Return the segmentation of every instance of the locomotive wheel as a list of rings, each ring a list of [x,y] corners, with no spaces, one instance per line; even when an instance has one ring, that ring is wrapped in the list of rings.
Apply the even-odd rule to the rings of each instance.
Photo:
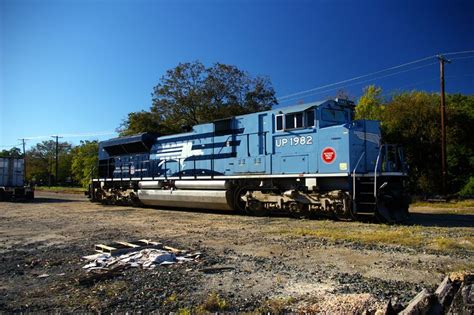
[[[310,217],[309,216],[309,212],[305,209],[305,205],[302,204],[297,202],[291,202],[287,204],[287,208],[290,214],[295,218],[301,219]]]
[[[270,213],[264,206],[260,201],[256,200],[251,200],[250,202],[249,200],[249,205],[246,209],[246,213],[247,213],[254,216],[268,216]]]
[[[253,200],[249,202],[249,207],[247,207],[246,202],[243,201],[242,198],[246,193],[252,189],[252,187],[244,185],[240,185],[235,188],[234,194],[234,208],[238,213],[251,215],[256,216],[265,216],[269,215],[269,211],[264,207],[262,203],[257,200]]]
[[[236,212],[241,214],[245,214],[246,212],[246,204],[242,199],[242,198],[246,193],[248,191],[249,187],[237,185],[234,190],[233,193],[233,207]]]

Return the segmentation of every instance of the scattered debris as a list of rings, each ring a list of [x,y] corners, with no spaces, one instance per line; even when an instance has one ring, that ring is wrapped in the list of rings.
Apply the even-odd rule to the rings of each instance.
[[[414,298],[410,302],[407,307],[400,312],[400,314],[445,314],[474,314],[474,274],[460,274],[454,273],[449,276],[446,276],[434,293],[430,293],[428,290],[424,289]]]
[[[105,254],[86,256],[87,257],[93,257],[92,261],[84,266],[82,267],[88,271],[97,270],[105,270],[114,269],[116,265],[123,265],[134,268],[140,267],[144,269],[152,269],[159,265],[165,265],[193,261],[201,255],[201,253],[186,254],[179,256],[175,253],[164,250],[156,249],[145,249],[138,251],[129,253],[118,256],[114,256],[109,254]]]
[[[111,244],[106,245],[102,244],[95,244],[95,251],[101,253],[105,253],[113,255],[123,254],[123,253],[140,250],[147,248],[153,248],[162,249],[163,247],[162,243],[152,241],[150,240],[143,239],[132,242],[116,241]],[[176,249],[170,247],[166,250],[170,250],[172,251]]]
[[[202,252],[189,253],[186,251],[167,246],[164,246],[160,243],[147,240],[140,240],[132,243],[126,242],[116,242],[112,245],[105,245],[101,244],[95,245],[95,250],[100,253],[81,257],[90,262],[83,266],[88,275],[79,279],[79,284],[87,285],[97,281],[108,279],[117,275],[122,271],[129,268],[153,269],[157,266],[164,265],[168,265],[178,263],[192,262],[201,257]]]
[[[153,249],[143,249],[143,250],[136,252],[125,254],[118,256],[114,256],[106,254],[102,254],[93,261],[83,267],[85,269],[89,271],[94,270],[103,269],[107,270],[118,264],[122,265],[126,265],[130,267],[141,267],[144,269],[151,269],[160,264],[167,262],[175,262],[176,256],[172,253],[163,250]]]
[[[416,314],[430,314],[435,312],[435,309],[438,309],[436,294],[431,293],[426,289],[424,289],[416,295],[414,299],[411,300],[407,307],[400,312],[401,315]],[[435,313],[439,313],[439,311]]]

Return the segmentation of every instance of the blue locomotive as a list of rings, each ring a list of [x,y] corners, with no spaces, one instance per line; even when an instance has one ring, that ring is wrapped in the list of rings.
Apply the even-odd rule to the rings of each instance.
[[[256,215],[266,215],[272,212],[285,212],[297,216],[326,215],[342,219],[359,219],[365,217],[373,217],[386,222],[395,222],[404,219],[408,213],[409,199],[405,191],[406,169],[401,148],[395,145],[382,144],[379,121],[354,120],[355,105],[348,100],[336,99],[301,105],[297,105],[228,118],[194,126],[189,132],[164,136],[148,133],[102,141],[99,145],[99,177],[92,180],[88,193],[90,200],[111,203],[136,203],[153,206],[228,210]]]

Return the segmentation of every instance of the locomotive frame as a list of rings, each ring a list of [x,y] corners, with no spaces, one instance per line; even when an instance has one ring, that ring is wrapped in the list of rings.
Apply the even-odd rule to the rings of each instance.
[[[267,215],[274,212],[284,212],[299,217],[309,217],[315,215],[324,215],[341,219],[358,219],[369,217],[386,222],[397,222],[407,218],[409,199],[405,190],[406,168],[401,148],[395,145],[382,144],[379,121],[353,120],[355,104],[346,100],[336,99],[301,105],[297,105],[223,119],[211,123],[196,125],[188,132],[165,136],[148,133],[102,141],[99,146],[99,178],[92,179],[87,193],[91,201],[183,208],[220,209],[255,215]]]

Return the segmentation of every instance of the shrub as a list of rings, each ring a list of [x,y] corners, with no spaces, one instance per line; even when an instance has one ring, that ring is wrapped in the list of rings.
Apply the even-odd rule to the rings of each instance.
[[[468,181],[461,190],[459,194],[462,197],[473,197],[474,195],[474,177],[471,176]]]

